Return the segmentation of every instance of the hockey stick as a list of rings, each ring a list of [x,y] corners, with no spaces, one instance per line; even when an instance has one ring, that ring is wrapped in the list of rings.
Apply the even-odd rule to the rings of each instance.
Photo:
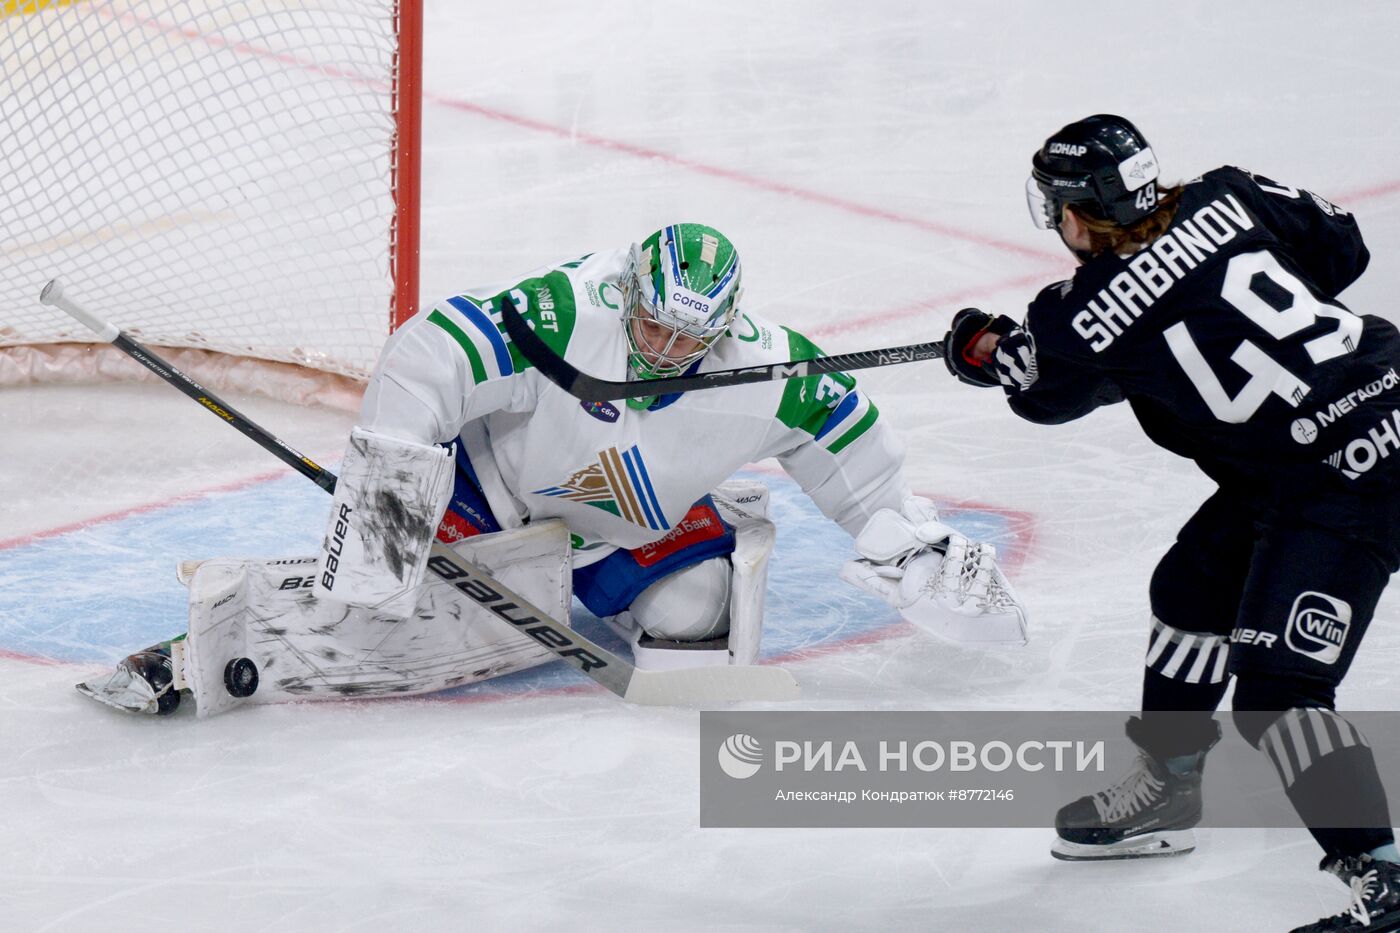
[[[502,296],[502,319],[508,334],[523,356],[551,381],[579,399],[593,402],[636,398],[810,376],[825,373],[871,368],[944,358],[945,344],[940,341],[733,369],[637,381],[608,381],[589,376],[567,362],[536,335],[508,296]]]
[[[797,697],[797,683],[783,667],[719,666],[666,671],[642,671],[559,622],[493,578],[485,570],[434,539],[427,567],[440,579],[449,583],[506,623],[529,636],[624,700],[645,705],[666,705],[739,700],[788,700]],[[57,278],[49,282],[40,294],[41,303],[63,310],[174,387],[196,401],[329,493],[334,491],[338,477],[254,423],[230,405],[110,323],[101,320],[65,296]]]

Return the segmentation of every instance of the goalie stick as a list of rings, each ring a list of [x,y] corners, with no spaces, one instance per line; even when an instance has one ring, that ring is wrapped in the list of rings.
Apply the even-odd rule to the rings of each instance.
[[[787,670],[779,667],[743,666],[719,666],[666,671],[643,671],[572,630],[497,581],[482,568],[434,540],[427,568],[501,619],[545,647],[624,700],[642,705],[681,705],[712,701],[794,700],[798,685]],[[112,324],[97,317],[64,295],[62,284],[54,278],[41,291],[40,303],[61,309],[226,422],[328,492],[334,492],[337,477],[244,416],[240,412]]]
[[[734,369],[634,381],[612,381],[595,378],[577,369],[552,350],[524,319],[509,295],[502,297],[501,313],[506,331],[523,356],[547,378],[577,398],[593,402],[619,400],[809,376],[826,373],[879,367],[944,358],[945,344],[939,341]]]

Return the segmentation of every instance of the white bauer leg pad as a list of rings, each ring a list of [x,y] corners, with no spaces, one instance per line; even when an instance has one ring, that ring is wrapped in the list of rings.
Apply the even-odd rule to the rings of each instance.
[[[731,557],[733,572],[731,591],[729,646],[729,663],[737,665],[756,664],[759,654],[764,616],[768,563],[775,541],[775,527],[769,518],[770,492],[763,482],[732,480],[718,486],[712,496],[722,516],[736,530],[736,548]]]
[[[176,674],[192,692],[201,719],[245,703],[274,703],[298,700],[416,695],[479,681],[556,660],[556,654],[513,629],[450,584],[431,577],[414,591],[415,603],[406,618],[314,596],[317,557],[282,560],[215,559],[199,563],[189,578],[190,630]],[[482,565],[505,584],[567,624],[572,601],[571,555],[567,530],[561,522],[550,520],[510,531],[470,538],[453,546],[454,551]]]
[[[644,670],[665,670],[730,664],[751,665],[757,662],[761,640],[768,562],[775,540],[775,529],[768,516],[769,491],[762,482],[733,480],[724,483],[711,494],[721,517],[735,529],[736,548],[726,559],[714,558],[662,579],[637,598],[631,610],[605,620],[631,644],[635,664]],[[723,610],[714,606],[714,614],[728,615],[728,630],[702,641],[672,641],[668,632],[655,631],[657,620],[709,616],[711,611],[690,606],[672,608],[668,603],[674,599],[693,601],[707,593],[728,600]],[[728,567],[727,588],[703,579],[718,566]]]
[[[334,496],[312,588],[317,596],[405,617],[414,609],[414,591],[423,578],[433,537],[452,492],[454,467],[451,451],[441,447],[398,440],[355,427],[352,434]]]

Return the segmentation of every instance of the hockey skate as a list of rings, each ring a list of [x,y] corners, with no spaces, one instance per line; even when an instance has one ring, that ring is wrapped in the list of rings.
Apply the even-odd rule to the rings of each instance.
[[[175,688],[171,642],[165,642],[139,651],[122,660],[110,674],[76,685],[79,693],[113,708],[127,712],[154,715],[169,715],[179,707],[181,693]]]
[[[1131,718],[1125,731],[1139,748],[1138,758],[1126,776],[1115,785],[1062,807],[1056,815],[1057,839],[1050,854],[1060,860],[1081,861],[1171,856],[1185,854],[1196,848],[1193,828],[1200,820],[1202,808],[1201,781],[1206,754],[1219,738],[1218,725],[1214,737],[1204,749],[1191,755],[1172,757],[1171,764],[1144,748],[1142,719]]]
[[[1319,869],[1332,873],[1351,888],[1352,902],[1348,909],[1339,914],[1296,929],[1291,933],[1344,933],[1348,931],[1363,931],[1367,933],[1383,933],[1400,930],[1400,864],[1377,860],[1364,855],[1324,858]]]

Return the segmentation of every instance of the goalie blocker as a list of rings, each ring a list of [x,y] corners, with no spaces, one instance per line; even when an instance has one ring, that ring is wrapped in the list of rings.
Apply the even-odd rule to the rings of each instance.
[[[334,497],[312,587],[317,596],[357,606],[373,608],[389,616],[406,616],[415,608],[415,591],[424,577],[434,532],[451,496],[453,481],[452,453],[448,448],[399,440],[354,427]]]

